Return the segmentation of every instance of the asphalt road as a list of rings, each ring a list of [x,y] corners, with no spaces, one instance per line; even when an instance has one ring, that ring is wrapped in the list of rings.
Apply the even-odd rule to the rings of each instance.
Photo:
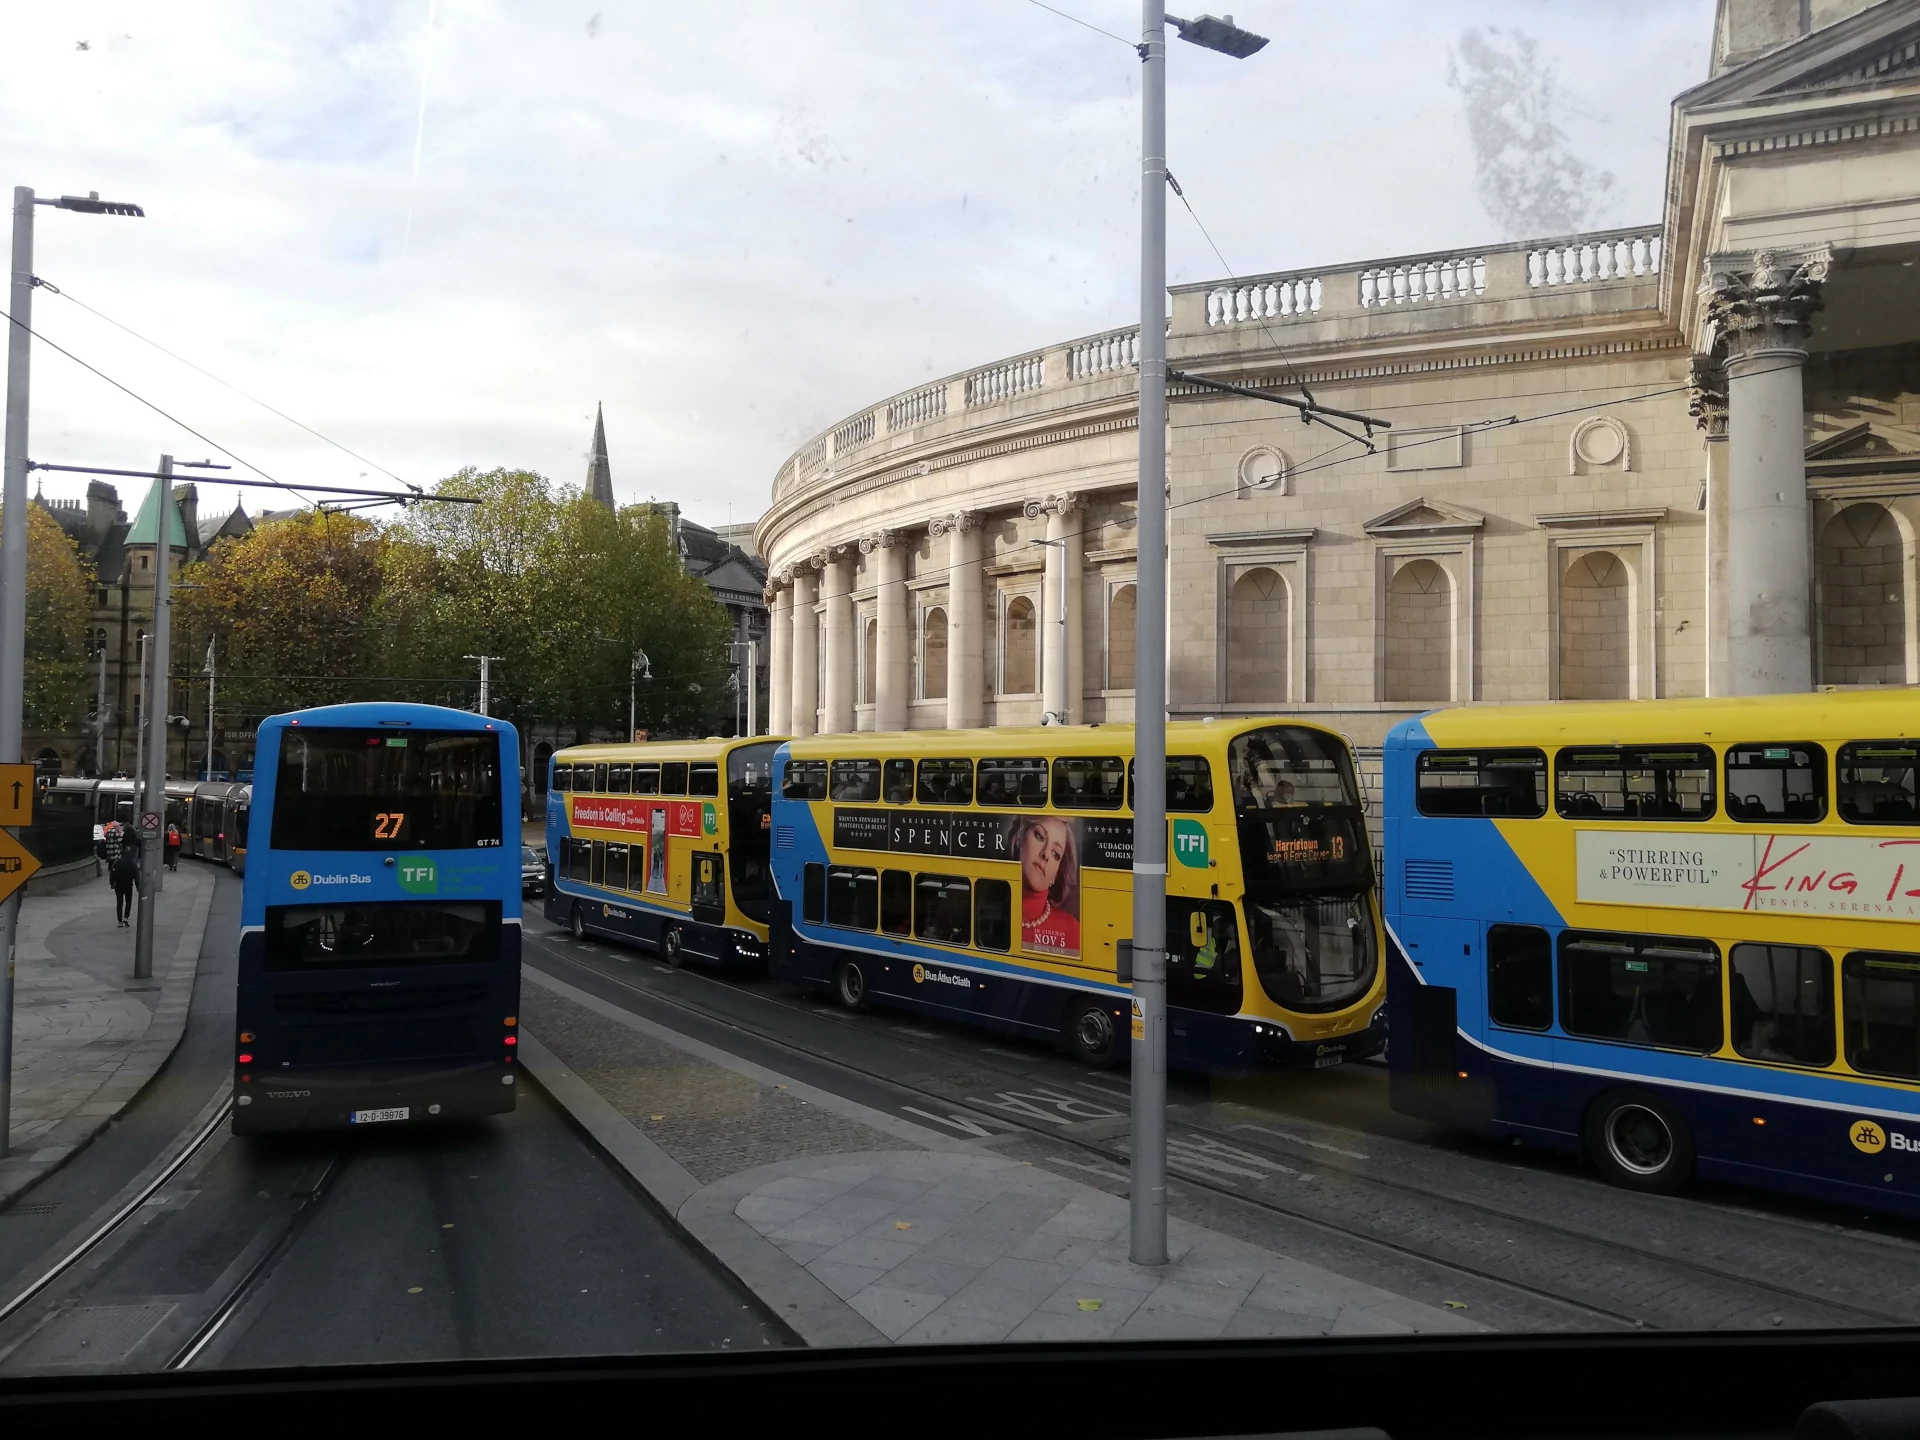
[[[793,1343],[789,1334],[680,1233],[535,1085],[524,1087],[514,1114],[469,1124],[338,1135],[234,1138],[223,1127],[145,1207],[0,1328],[0,1371],[161,1368],[193,1351],[193,1365],[257,1366],[757,1347]],[[186,1037],[168,1066],[119,1123],[0,1219],[0,1304],[74,1246],[224,1092],[228,1074],[240,882],[221,872]]]

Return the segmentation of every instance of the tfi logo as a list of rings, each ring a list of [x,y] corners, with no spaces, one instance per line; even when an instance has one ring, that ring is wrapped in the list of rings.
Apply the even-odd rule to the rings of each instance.
[[[1175,820],[1172,833],[1174,856],[1181,865],[1191,868],[1207,868],[1209,861],[1208,839],[1207,830],[1198,822],[1187,820]]]
[[[412,894],[437,894],[437,869],[432,859],[403,859],[398,862],[398,876],[401,889]]]

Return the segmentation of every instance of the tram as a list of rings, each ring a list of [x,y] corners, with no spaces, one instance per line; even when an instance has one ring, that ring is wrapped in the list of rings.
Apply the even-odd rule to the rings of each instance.
[[[1132,1029],[1122,943],[1132,940],[1133,732],[1131,725],[834,735],[786,742],[774,762],[772,973],[832,993],[849,1009],[878,1003],[1062,1043],[1083,1062],[1102,1067],[1120,1059]],[[1169,831],[1166,918],[1169,1066],[1224,1075],[1293,1066],[1326,1067],[1378,1053],[1384,1042],[1381,921],[1362,806],[1349,747],[1339,733],[1292,719],[1178,722],[1167,727],[1166,796]]]
[[[1884,690],[1719,699],[1449,709],[1398,725],[1384,748],[1392,1095],[1395,1109],[1483,1133],[1585,1153],[1615,1184],[1671,1192],[1696,1174],[1920,1216],[1920,777],[1920,732],[1910,691]]]

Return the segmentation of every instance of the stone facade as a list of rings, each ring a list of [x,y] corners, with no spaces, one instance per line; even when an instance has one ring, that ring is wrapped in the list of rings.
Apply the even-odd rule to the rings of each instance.
[[[1170,293],[1169,368],[1390,420],[1386,432],[1340,434],[1268,402],[1177,383],[1170,385],[1168,694],[1176,715],[1289,711],[1317,715],[1372,746],[1397,719],[1446,702],[1678,696],[1920,682],[1915,549],[1920,496],[1920,0],[1794,5],[1722,0],[1712,78],[1673,101],[1667,214],[1646,227],[1178,286]],[[1130,720],[1133,677],[1136,331],[1121,330],[1042,348],[889,398],[838,424],[783,464],[757,538],[770,570],[773,733]]]

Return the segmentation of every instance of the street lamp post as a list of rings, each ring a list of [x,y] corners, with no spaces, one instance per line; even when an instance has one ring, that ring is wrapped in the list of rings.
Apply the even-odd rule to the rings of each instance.
[[[4,471],[0,478],[0,763],[20,762],[24,723],[24,673],[28,505],[27,485],[34,222],[36,204],[85,213],[139,216],[145,213],[136,205],[100,201],[97,193],[39,201],[31,187],[16,187],[13,194],[11,271],[4,436]],[[9,1153],[15,943],[20,896],[17,891],[0,903],[0,1159]]]
[[[137,904],[134,979],[152,978],[155,907],[160,888],[164,842],[165,789],[168,743],[170,644],[170,581],[173,456],[162,454],[154,480],[150,503],[157,522],[154,563],[153,628],[146,658],[151,671],[143,709],[144,794],[136,809],[140,845],[141,886]]]
[[[1166,1156],[1166,1000],[1165,907],[1167,844],[1165,804],[1166,682],[1166,304],[1165,215],[1168,180],[1165,152],[1165,24],[1171,19],[1183,39],[1240,59],[1255,53],[1267,40],[1210,15],[1189,22],[1165,15],[1163,0],[1142,0],[1143,117],[1138,432],[1138,537],[1136,630],[1134,892],[1132,957],[1131,1078],[1130,1257],[1135,1264],[1160,1265],[1167,1261]]]
[[[628,738],[631,742],[637,733],[637,684],[640,679],[651,679],[649,659],[644,650],[636,646],[632,653],[630,664],[630,685]]]

